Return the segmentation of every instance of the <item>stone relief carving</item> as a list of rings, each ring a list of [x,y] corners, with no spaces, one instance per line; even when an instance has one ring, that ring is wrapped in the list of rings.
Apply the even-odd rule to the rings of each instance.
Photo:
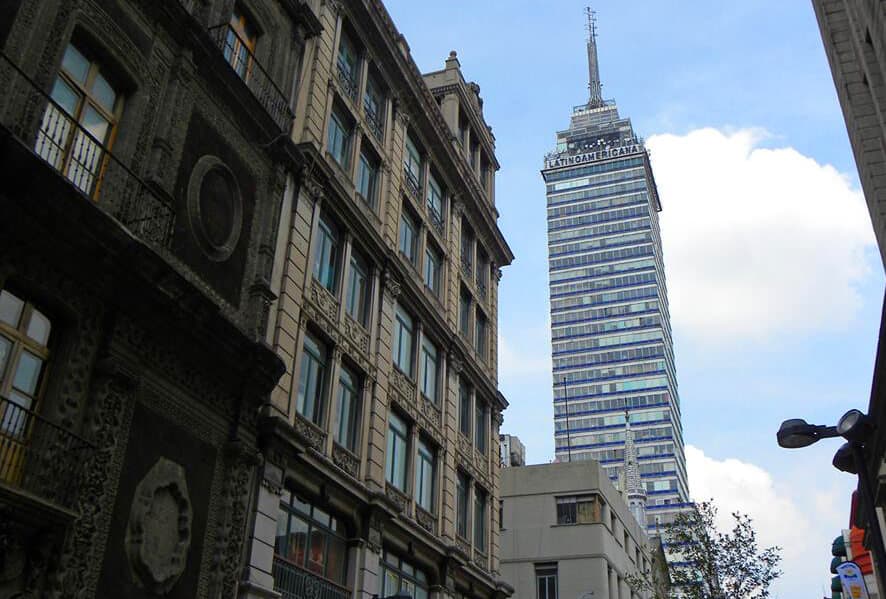
[[[344,336],[351,341],[358,351],[369,354],[370,347],[369,346],[370,342],[369,335],[365,328],[349,316],[346,316],[343,327],[344,331]]]
[[[314,279],[312,279],[310,291],[310,299],[316,306],[322,316],[329,320],[330,324],[335,324],[338,320],[338,300],[324,287]]]
[[[414,402],[416,391],[416,386],[405,374],[394,368],[391,372],[390,382],[392,390],[400,397],[402,398],[402,402],[410,404]]]
[[[416,507],[415,514],[416,522],[423,528],[432,534],[436,534],[436,518],[431,514],[419,507]]]
[[[295,432],[303,441],[306,445],[318,451],[322,452],[325,444],[326,433],[314,424],[296,413],[294,425]]]
[[[339,467],[353,477],[358,479],[360,462],[358,458],[349,451],[335,443],[333,446],[333,462]]]
[[[160,458],[137,486],[130,513],[129,525],[126,531],[125,548],[134,580],[143,588],[153,593],[165,595],[174,587],[187,565],[187,556],[191,540],[191,526],[193,514],[183,466],[165,458]]]
[[[386,495],[393,503],[400,512],[402,512],[406,510],[408,503],[408,497],[402,492],[389,483],[386,483],[385,490]]]

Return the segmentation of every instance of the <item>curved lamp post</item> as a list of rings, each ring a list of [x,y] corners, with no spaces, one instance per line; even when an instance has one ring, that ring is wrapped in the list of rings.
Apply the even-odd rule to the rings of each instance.
[[[791,419],[783,421],[777,433],[778,446],[791,449],[806,447],[824,438],[842,437],[847,441],[838,450],[834,456],[832,463],[834,467],[841,471],[857,475],[863,501],[866,507],[869,530],[873,536],[872,542],[880,591],[886,590],[884,582],[884,568],[886,568],[886,556],[880,524],[876,512],[870,476],[865,464],[865,444],[872,436],[875,426],[870,417],[855,408],[847,412],[841,417],[836,426],[812,425],[801,419]]]

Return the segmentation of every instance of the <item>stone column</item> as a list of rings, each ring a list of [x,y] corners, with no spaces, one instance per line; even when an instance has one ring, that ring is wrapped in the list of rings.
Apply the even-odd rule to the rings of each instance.
[[[609,571],[609,599],[619,599],[618,575],[615,569],[610,566]]]
[[[619,599],[631,599],[631,591],[625,579],[620,577],[619,580]]]
[[[282,469],[270,462],[266,462],[260,477],[256,508],[256,513],[253,528],[247,541],[249,548],[244,578],[238,586],[238,594],[241,599],[262,599],[277,598],[281,596],[274,588],[272,569],[278,517],[280,513],[280,498],[282,486]]]
[[[593,560],[589,580],[595,581],[597,586],[594,589],[594,597],[598,597],[602,599],[609,599],[609,579],[607,562],[602,558],[597,558]]]

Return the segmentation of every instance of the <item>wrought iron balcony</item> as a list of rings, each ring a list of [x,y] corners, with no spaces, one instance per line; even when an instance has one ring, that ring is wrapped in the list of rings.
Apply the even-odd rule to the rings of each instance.
[[[384,135],[384,120],[381,112],[372,106],[368,101],[364,101],[364,111],[369,129],[379,141],[383,141]]]
[[[461,258],[461,263],[462,271],[466,277],[470,279],[473,273],[473,264],[471,260],[467,256],[463,254]]]
[[[337,70],[339,82],[345,95],[347,96],[352,100],[356,102],[358,90],[358,84],[356,79],[347,64],[346,64],[340,60],[337,63]]]
[[[418,199],[420,195],[421,185],[420,181],[415,178],[408,168],[404,166],[404,179],[406,187],[409,192],[414,198]]]
[[[487,282],[479,277],[476,281],[476,287],[478,296],[482,299],[485,300],[487,296]]]
[[[85,440],[6,398],[0,395],[0,485],[18,489],[64,508],[72,509],[82,465],[95,448]]]
[[[350,599],[351,591],[328,580],[310,572],[280,557],[275,555],[272,570],[275,590],[281,593],[282,599]]]
[[[442,214],[434,207],[428,203],[428,211],[429,219],[433,226],[442,234],[444,233],[444,227],[445,229],[444,220]]]
[[[243,81],[281,130],[285,132],[289,132],[293,118],[286,96],[277,86],[270,75],[263,68],[247,44],[229,24],[222,24],[208,29],[210,35],[230,66]]]
[[[7,74],[6,89],[15,89],[27,96],[27,100],[19,103],[25,110],[6,113],[2,126],[12,132],[13,136],[41,159],[65,176],[78,191],[96,202],[100,208],[115,218],[133,234],[149,244],[166,248],[171,240],[175,215],[172,206],[111,153],[106,145],[95,137],[63,108],[41,89],[5,54],[0,53],[0,69]]]

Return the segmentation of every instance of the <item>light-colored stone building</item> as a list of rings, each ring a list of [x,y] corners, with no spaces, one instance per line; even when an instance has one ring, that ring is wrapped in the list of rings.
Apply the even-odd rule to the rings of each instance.
[[[595,460],[506,468],[502,470],[502,491],[501,570],[504,577],[515,589],[514,596],[520,599],[635,599],[641,596],[631,590],[626,578],[639,572],[647,572],[653,565],[650,557],[655,551],[624,500]]]
[[[500,460],[502,467],[507,467],[522,466],[526,465],[526,453],[524,445],[516,435],[505,434],[501,434],[499,438],[500,452]]]
[[[422,76],[410,55],[409,47],[380,1],[332,1],[300,3],[301,10],[315,11],[323,32],[306,42],[295,93],[291,151],[300,152],[307,164],[299,182],[290,181],[280,222],[271,283],[274,295],[266,338],[287,366],[260,421],[266,458],[256,498],[252,543],[240,595],[329,598],[389,596],[403,589],[415,597],[504,598],[513,592],[499,575],[498,518],[499,478],[498,431],[507,402],[497,388],[497,309],[500,268],[512,262],[512,254],[498,227],[494,192],[495,140],[483,114],[478,84],[465,81],[454,51],[442,70]]]

